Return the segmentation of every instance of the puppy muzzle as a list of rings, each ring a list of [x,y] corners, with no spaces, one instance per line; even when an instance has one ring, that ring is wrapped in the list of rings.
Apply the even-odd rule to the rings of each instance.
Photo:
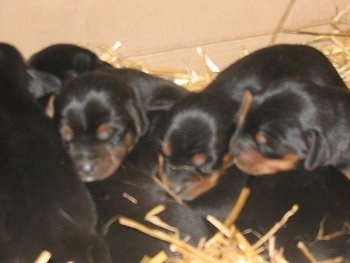
[[[195,167],[189,166],[175,166],[169,163],[164,162],[164,158],[160,157],[159,166],[159,171],[158,175],[161,181],[165,186],[169,190],[180,199],[185,201],[189,201],[193,200],[206,192],[216,185],[221,175],[218,171],[215,171],[211,174],[203,174],[197,171]]]

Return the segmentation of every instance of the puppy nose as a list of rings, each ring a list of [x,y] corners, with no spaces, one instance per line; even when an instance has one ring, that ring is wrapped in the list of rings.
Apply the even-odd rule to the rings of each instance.
[[[91,175],[94,171],[95,169],[95,165],[94,165],[90,163],[82,163],[78,165],[78,172],[83,176],[87,176]]]

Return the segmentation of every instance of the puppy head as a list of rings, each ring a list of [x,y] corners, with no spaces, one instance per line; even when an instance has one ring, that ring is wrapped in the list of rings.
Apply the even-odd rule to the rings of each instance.
[[[77,45],[60,43],[61,44],[57,44],[51,45],[37,52],[30,57],[28,61],[28,65],[32,68],[41,71],[49,73],[59,78],[63,82],[68,80],[84,72],[96,69],[104,66],[109,65],[100,60],[95,53],[86,48]]]
[[[234,158],[235,164],[242,170],[247,173],[254,175],[274,174],[278,172],[291,170],[297,167],[300,160],[304,160],[304,165],[307,170],[311,170],[317,167],[327,158],[329,149],[317,123],[315,123],[316,110],[312,99],[305,90],[313,87],[314,85],[307,82],[296,80],[290,81],[286,80],[277,82],[265,93],[255,98],[248,110],[243,101],[240,112],[237,117],[238,128],[230,141],[230,153]]]
[[[21,53],[13,46],[5,43],[0,43],[0,81],[3,83],[12,87],[26,87],[28,82],[27,67]],[[12,91],[15,92],[17,91]]]
[[[168,121],[162,141],[159,160],[159,176],[161,180],[175,195],[184,200],[192,200],[204,193],[216,185],[220,177],[231,164],[231,159],[227,153],[228,140],[232,129],[230,122],[232,122],[232,114],[234,106],[232,101],[226,97],[209,93],[199,93],[188,95],[176,103],[170,111]]]
[[[124,83],[117,80],[110,74],[97,71],[93,71],[82,75],[68,82],[55,100],[54,105],[54,118],[60,129],[62,137],[75,164],[81,179],[86,182],[105,179],[114,173],[119,167],[129,152],[147,129],[148,123],[144,110],[137,103],[131,88]]]

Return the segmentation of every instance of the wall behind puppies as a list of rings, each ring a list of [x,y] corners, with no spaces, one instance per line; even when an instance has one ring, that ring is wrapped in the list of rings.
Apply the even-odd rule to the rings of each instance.
[[[0,30],[1,40],[15,45],[27,56],[51,43],[64,42],[102,44],[111,47],[118,39],[123,45],[120,51],[124,57],[141,58],[147,63],[158,66],[181,67],[197,68],[200,64],[200,60],[194,51],[196,47],[203,46],[209,55],[221,68],[225,66],[242,53],[242,44],[250,50],[268,44],[272,33],[280,20],[290,0],[248,0],[244,1],[236,0],[194,0],[190,1],[184,0],[173,1],[155,0],[144,1],[140,0],[127,1],[115,0],[82,0],[78,1],[64,0],[49,1],[41,0],[22,1],[18,0],[2,0],[0,12]],[[316,28],[326,25],[335,14],[337,9],[342,10],[348,4],[348,0],[296,0],[284,26],[289,29]],[[304,36],[289,35],[279,36],[278,42],[304,42]]]

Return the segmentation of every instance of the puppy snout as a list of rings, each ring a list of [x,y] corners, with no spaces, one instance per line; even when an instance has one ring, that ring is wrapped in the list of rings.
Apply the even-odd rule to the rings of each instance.
[[[80,163],[77,168],[79,173],[80,174],[84,176],[85,177],[90,175],[95,171],[96,167],[97,166],[91,163]]]
[[[90,178],[94,177],[100,161],[100,159],[97,153],[92,151],[87,151],[83,149],[78,148],[75,149],[73,149],[70,153],[73,160],[75,164],[76,168],[77,171],[83,181],[90,181],[89,177]]]
[[[194,178],[196,178],[196,172],[191,170],[191,171],[184,169],[180,169],[176,170],[172,169],[166,169],[166,173],[168,178],[168,180],[170,183],[170,187],[173,192],[177,194],[180,194],[186,190],[191,184]]]

